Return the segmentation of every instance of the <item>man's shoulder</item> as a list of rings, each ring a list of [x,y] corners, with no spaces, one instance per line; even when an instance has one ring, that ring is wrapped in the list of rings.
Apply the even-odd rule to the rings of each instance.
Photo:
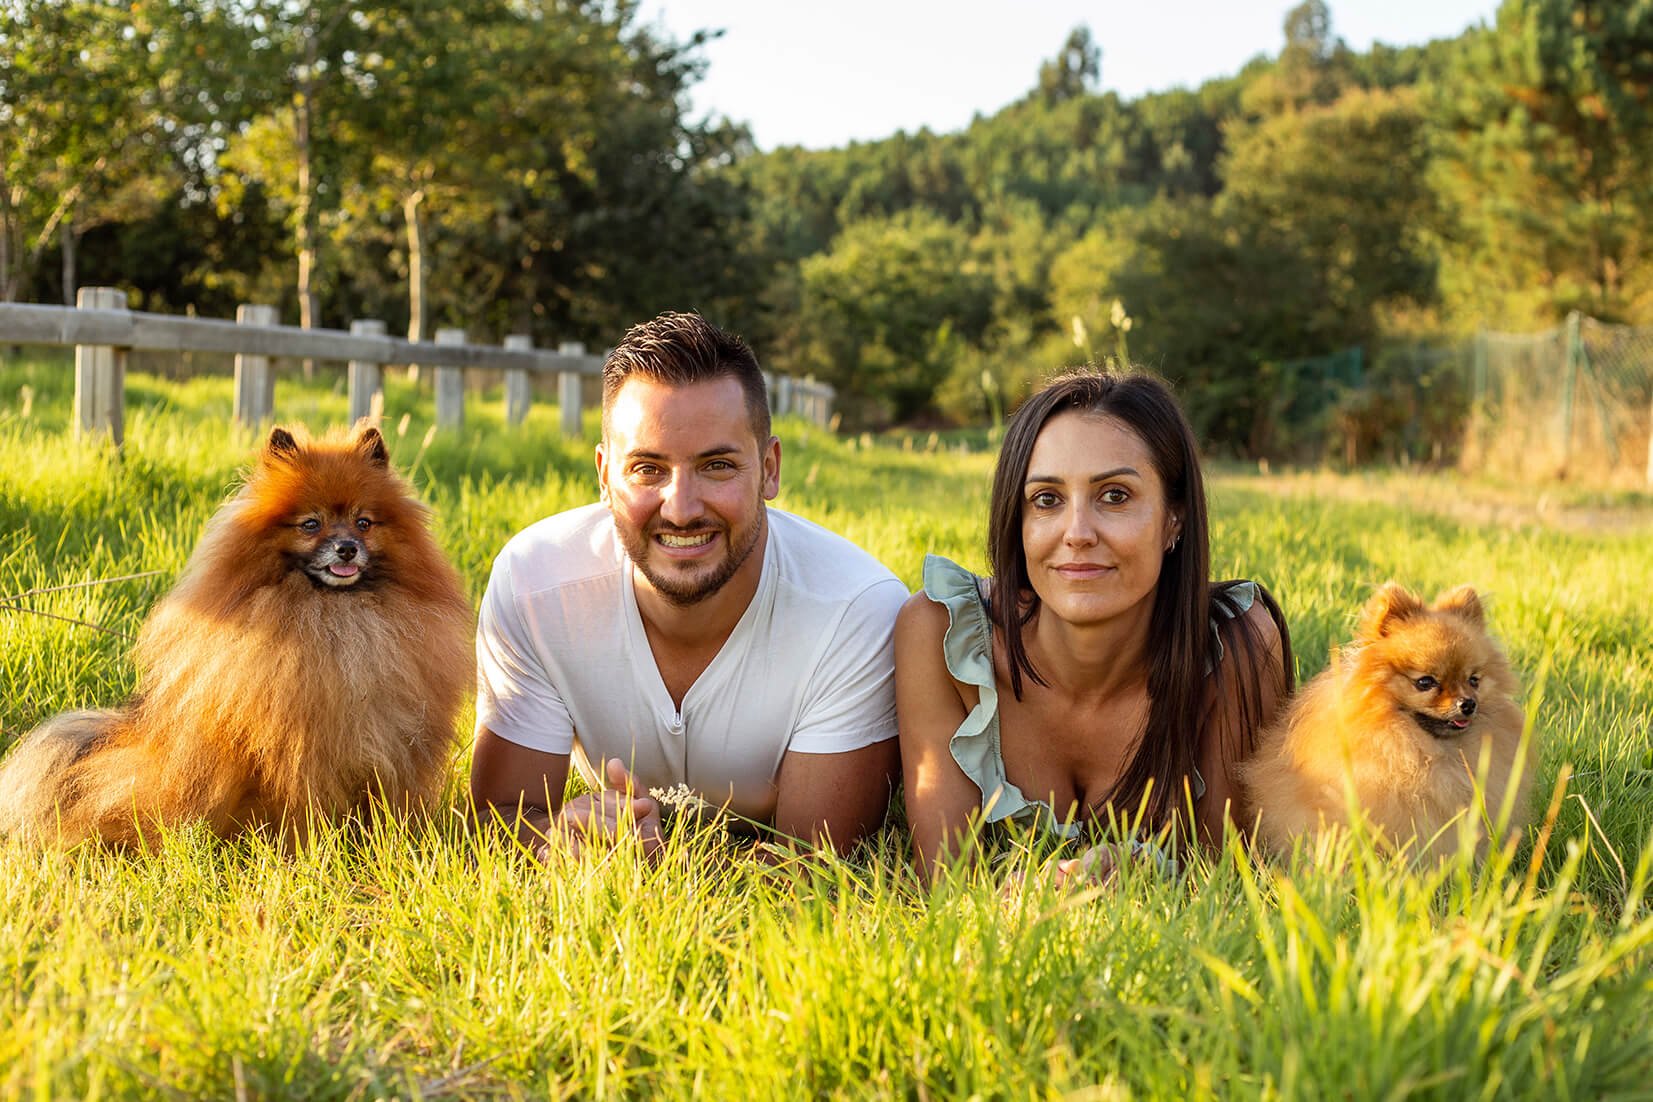
[[[896,592],[904,599],[907,589],[891,570],[867,551],[843,536],[812,521],[777,508],[769,508],[769,521],[776,550],[776,561],[782,583],[817,599],[837,603],[850,603],[872,590]]]
[[[517,596],[619,574],[624,558],[608,508],[598,502],[548,516],[521,530],[504,545],[495,562],[495,574],[506,573]]]

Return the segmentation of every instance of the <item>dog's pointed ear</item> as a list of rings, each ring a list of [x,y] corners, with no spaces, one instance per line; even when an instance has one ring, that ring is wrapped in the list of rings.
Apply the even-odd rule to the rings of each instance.
[[[379,467],[389,467],[388,451],[384,440],[378,429],[365,421],[359,423],[355,433],[355,445],[358,450],[370,464]]]
[[[1424,607],[1420,599],[1397,583],[1391,581],[1381,585],[1361,611],[1358,634],[1361,638],[1372,640],[1388,634],[1402,621],[1422,611]]]
[[[300,447],[294,435],[287,429],[279,425],[273,427],[266,441],[264,451],[266,458],[279,459],[296,457],[299,453]]]
[[[1436,611],[1449,612],[1457,614],[1476,626],[1484,626],[1485,618],[1482,603],[1474,588],[1467,585],[1463,585],[1442,594],[1437,598],[1433,607]]]

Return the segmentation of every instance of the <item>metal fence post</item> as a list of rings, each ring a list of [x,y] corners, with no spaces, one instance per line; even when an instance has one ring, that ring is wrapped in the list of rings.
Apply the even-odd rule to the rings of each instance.
[[[382,364],[369,360],[350,360],[348,364],[348,395],[351,424],[365,417],[382,416]],[[381,320],[362,319],[351,322],[349,331],[354,336],[383,337],[387,335],[387,324]]]
[[[244,426],[255,427],[273,419],[274,411],[274,372],[271,358],[263,355],[236,354],[234,362],[234,390],[233,415],[236,422]],[[243,304],[238,306],[236,320],[239,325],[279,326],[279,313],[274,306]]]
[[[1572,310],[1567,317],[1564,337],[1565,347],[1564,373],[1560,427],[1561,441],[1561,472],[1565,473],[1571,461],[1575,399],[1575,394],[1578,377],[1580,341],[1580,313]]]
[[[532,397],[531,381],[528,370],[517,368],[506,368],[504,376],[504,417],[506,425],[516,425],[522,423],[530,408]],[[503,342],[507,350],[529,351],[533,349],[532,337],[527,335],[508,335]]]
[[[464,395],[463,368],[449,365],[437,365],[434,371],[436,406],[436,425],[446,428],[462,428],[464,420]],[[439,345],[463,345],[467,343],[466,332],[463,328],[439,328],[435,335],[435,343]]]
[[[124,443],[124,383],[126,350],[118,347],[76,345],[75,372],[74,421],[77,435],[106,430],[117,447]],[[127,297],[123,290],[106,287],[85,287],[78,291],[76,308],[91,310],[127,310]]]
[[[558,397],[560,413],[560,429],[563,436],[574,439],[582,435],[581,406],[583,398],[583,382],[581,373],[564,371],[558,374]],[[585,345],[581,342],[562,342],[558,349],[559,355],[580,356],[585,355]]]

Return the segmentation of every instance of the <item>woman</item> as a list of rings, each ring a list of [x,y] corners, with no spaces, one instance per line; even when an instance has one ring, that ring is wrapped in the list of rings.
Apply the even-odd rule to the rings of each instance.
[[[929,881],[940,864],[968,851],[979,826],[1007,820],[1070,837],[1107,828],[1111,817],[1136,823],[1136,842],[1094,848],[1083,861],[1060,862],[1058,877],[1084,871],[1105,879],[1119,859],[1164,859],[1151,837],[1219,841],[1233,814],[1236,767],[1292,684],[1289,636],[1278,606],[1262,587],[1250,582],[1210,583],[1205,493],[1192,431],[1165,383],[1146,375],[1113,375],[1086,371],[1063,375],[1022,406],[1010,423],[995,474],[989,521],[991,579],[980,579],[945,559],[926,557],[923,589],[905,603],[896,630],[897,699],[907,807],[920,873]]]

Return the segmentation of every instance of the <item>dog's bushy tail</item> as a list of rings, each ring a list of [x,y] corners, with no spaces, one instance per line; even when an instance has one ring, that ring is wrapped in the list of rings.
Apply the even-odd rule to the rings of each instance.
[[[39,844],[72,844],[84,836],[84,825],[98,816],[87,804],[89,795],[74,781],[75,767],[87,758],[96,756],[113,729],[123,720],[123,713],[110,711],[82,711],[60,714],[23,738],[0,765],[0,835],[17,837]]]

